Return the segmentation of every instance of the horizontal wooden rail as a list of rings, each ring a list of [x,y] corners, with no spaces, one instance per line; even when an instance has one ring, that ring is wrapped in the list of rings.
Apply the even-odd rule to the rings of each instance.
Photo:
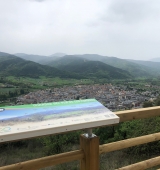
[[[36,170],[38,169],[47,167],[52,166],[63,163],[68,162],[70,162],[76,160],[82,160],[84,158],[84,154],[83,151],[79,150],[76,151],[68,152],[51,156],[41,158],[28,161],[15,164],[6,166],[0,167],[0,170]]]
[[[154,133],[156,134],[152,134],[139,137],[128,139],[116,142],[114,142],[102,145],[99,146],[99,154],[106,153],[106,152],[110,152],[123,149],[125,148],[129,148],[130,147],[139,145],[147,143],[156,141],[160,140],[160,133]]]
[[[130,121],[136,119],[141,119],[153,117],[158,116],[160,116],[160,106],[156,106],[156,107],[143,108],[139,109],[129,110],[124,111],[114,112],[116,115],[120,117],[120,122]]]
[[[158,157],[157,157],[147,160],[133,164],[128,166],[117,169],[118,170],[142,170],[154,167],[160,165],[160,156]]]

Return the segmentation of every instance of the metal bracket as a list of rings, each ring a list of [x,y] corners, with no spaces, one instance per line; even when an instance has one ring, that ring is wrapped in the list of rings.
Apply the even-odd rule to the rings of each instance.
[[[82,134],[87,138],[92,138],[96,136],[96,134],[95,136],[92,132],[92,128],[90,128],[85,131],[88,133]]]

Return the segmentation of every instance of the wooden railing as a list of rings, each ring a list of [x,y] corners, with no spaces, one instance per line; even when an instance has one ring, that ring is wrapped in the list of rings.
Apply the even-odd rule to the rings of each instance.
[[[120,141],[106,144],[102,145],[99,145],[99,138],[95,136],[95,137],[91,138],[87,138],[83,135],[80,136],[80,150],[73,151],[55,155],[32,160],[1,167],[0,166],[0,170],[37,170],[43,168],[60,164],[67,162],[70,162],[76,160],[80,160],[80,170],[99,170],[99,156],[100,154],[119,150],[126,148],[160,140],[160,133],[154,133],[156,134],[152,134],[143,136]],[[147,108],[132,110],[116,112],[117,116],[121,117],[120,118],[120,122],[131,121],[131,120],[149,118],[157,116],[160,116],[160,107],[150,107],[152,108]],[[156,166],[160,165],[160,156],[151,159],[134,164],[121,168],[118,169],[120,170],[138,170],[147,169]]]

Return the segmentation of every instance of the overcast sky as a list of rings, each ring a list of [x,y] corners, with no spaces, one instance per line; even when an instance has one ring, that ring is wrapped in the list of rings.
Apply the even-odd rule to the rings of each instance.
[[[0,51],[10,53],[23,53],[45,55],[50,55],[59,52],[70,54],[98,54],[108,56],[113,56],[121,58],[148,60],[152,58],[160,57],[160,0],[0,0]]]

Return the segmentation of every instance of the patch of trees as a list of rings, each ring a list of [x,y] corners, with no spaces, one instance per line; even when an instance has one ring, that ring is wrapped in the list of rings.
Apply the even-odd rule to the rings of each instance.
[[[160,106],[160,96],[154,101],[146,101],[143,103],[143,107],[146,108],[147,107]]]
[[[0,101],[3,101],[11,98],[16,97],[20,95],[25,94],[29,92],[28,89],[25,89],[21,88],[21,89],[13,91],[9,91],[8,93],[0,93]]]

